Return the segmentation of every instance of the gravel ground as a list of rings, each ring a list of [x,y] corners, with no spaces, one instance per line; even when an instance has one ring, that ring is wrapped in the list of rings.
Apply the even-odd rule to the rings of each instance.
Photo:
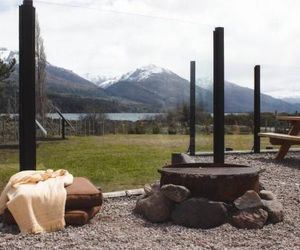
[[[273,225],[268,225],[259,230],[246,230],[236,229],[227,223],[217,228],[207,230],[195,229],[190,229],[168,223],[160,224],[152,224],[131,213],[137,197],[106,199],[102,211],[89,224],[82,227],[68,227],[62,231],[38,235],[25,235],[19,234],[17,228],[5,226],[0,223],[0,249],[300,249],[300,153],[289,153],[287,158],[279,164],[274,161],[274,154],[226,156],[226,162],[236,163],[263,167],[267,170],[261,175],[261,181],[267,190],[271,190],[283,204],[285,209],[285,217],[284,222]],[[200,161],[212,161],[211,157],[201,157]]]

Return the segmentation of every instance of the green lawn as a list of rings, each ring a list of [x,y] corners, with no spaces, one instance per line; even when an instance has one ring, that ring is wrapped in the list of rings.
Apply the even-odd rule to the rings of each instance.
[[[189,137],[185,135],[104,135],[106,136],[72,137],[63,141],[53,141],[40,143],[37,149],[37,163],[39,169],[45,169],[49,168],[56,169],[62,168],[66,169],[75,176],[86,176],[96,184],[102,187],[105,192],[115,190],[137,187],[139,187],[146,183],[159,179],[157,169],[170,162],[171,152],[185,152],[187,149]],[[18,171],[18,150],[0,149],[0,188],[4,186],[10,176],[14,173]],[[252,149],[252,135],[226,135],[226,147],[232,147],[236,150],[241,149]],[[197,140],[197,151],[212,151],[212,135],[198,135]],[[263,148],[267,143],[267,139],[262,140]]]

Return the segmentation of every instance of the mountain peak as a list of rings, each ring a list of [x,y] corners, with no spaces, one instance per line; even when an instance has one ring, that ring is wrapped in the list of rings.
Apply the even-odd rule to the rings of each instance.
[[[168,73],[168,74],[172,72],[168,70],[161,67],[159,67],[153,64],[148,64],[150,65],[143,66],[133,71],[126,73],[128,74],[122,75],[125,77],[122,80],[137,81],[139,81],[144,80],[148,78],[152,75],[155,74]]]
[[[170,70],[157,66],[153,64],[149,64],[138,68],[134,70],[120,76],[121,77],[116,77],[103,82],[98,85],[99,87],[103,88],[107,88],[114,84],[115,83],[121,81],[139,82],[147,79],[153,75],[166,73],[167,74],[173,74]]]
[[[136,69],[136,71],[143,71],[143,72],[147,71],[147,72],[155,74],[156,73],[161,73],[166,72],[170,73],[170,71],[161,67],[157,66],[153,64],[148,64],[150,65],[146,65]]]

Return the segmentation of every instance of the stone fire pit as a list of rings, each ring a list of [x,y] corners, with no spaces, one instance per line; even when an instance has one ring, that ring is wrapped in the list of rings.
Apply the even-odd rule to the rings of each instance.
[[[157,171],[161,174],[161,178],[160,182],[161,186],[168,184],[174,184],[187,187],[191,191],[191,195],[195,197],[202,197],[210,200],[217,201],[231,202],[242,195],[248,190],[253,190],[259,193],[259,174],[263,171],[257,167],[251,167],[243,165],[229,164],[201,163],[194,163],[190,164],[179,164],[166,166]]]
[[[239,228],[255,229],[261,228],[268,223],[276,223],[283,220],[283,207],[272,192],[264,190],[260,187],[259,178],[259,173],[263,171],[258,168],[240,165],[226,164],[196,163],[191,164],[178,164],[171,166],[166,166],[159,170],[161,174],[161,178],[160,182],[149,185],[144,185],[145,195],[138,200],[134,211],[152,222],[163,222],[171,220],[176,224],[194,228],[212,228],[226,223],[230,223]]]

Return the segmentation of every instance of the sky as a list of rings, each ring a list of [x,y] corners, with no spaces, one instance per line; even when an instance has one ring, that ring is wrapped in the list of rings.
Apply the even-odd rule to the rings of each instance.
[[[253,69],[256,64],[261,64],[261,91],[276,97],[300,96],[300,24],[299,19],[300,1],[294,0],[163,0],[33,0],[36,8],[46,51],[47,59],[51,64],[71,70],[83,76],[87,74],[113,77],[142,66],[152,64],[169,69],[189,80],[189,61],[196,60],[197,77],[212,78],[212,41],[214,27],[225,27],[225,76],[227,80],[253,89]],[[19,0],[0,0],[0,47],[6,47],[12,50],[18,50],[18,6],[23,2]]]

